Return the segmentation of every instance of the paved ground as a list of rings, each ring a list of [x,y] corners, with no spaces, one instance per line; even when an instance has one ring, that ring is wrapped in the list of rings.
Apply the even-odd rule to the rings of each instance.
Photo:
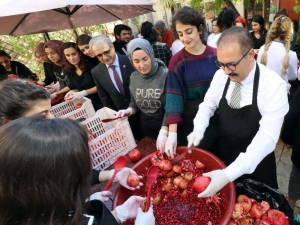
[[[282,141],[278,141],[275,151],[276,160],[277,164],[277,177],[279,188],[280,191],[287,195],[288,191],[289,177],[292,166],[291,157],[292,150],[285,147]],[[298,201],[294,210],[295,215],[300,214],[300,201]]]

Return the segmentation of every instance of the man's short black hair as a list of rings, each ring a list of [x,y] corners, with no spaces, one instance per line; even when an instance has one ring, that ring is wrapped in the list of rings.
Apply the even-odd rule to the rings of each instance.
[[[132,30],[129,26],[123,24],[119,24],[115,26],[114,29],[114,33],[115,37],[116,35],[120,35],[123,30],[129,31]]]

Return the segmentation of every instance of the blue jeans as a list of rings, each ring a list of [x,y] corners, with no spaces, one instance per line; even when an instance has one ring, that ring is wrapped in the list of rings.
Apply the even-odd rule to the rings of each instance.
[[[300,199],[300,169],[298,168],[293,164],[291,174],[290,172],[290,177],[288,191],[289,198],[297,201],[298,200]]]

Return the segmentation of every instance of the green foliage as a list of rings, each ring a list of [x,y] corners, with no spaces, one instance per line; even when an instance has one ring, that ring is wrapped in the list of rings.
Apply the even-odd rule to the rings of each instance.
[[[244,0],[243,2],[244,4],[244,8],[247,9],[251,9],[253,7],[254,3],[262,3],[265,1],[263,0]]]
[[[300,12],[300,5],[295,5],[293,8],[293,9],[298,15]]]
[[[144,14],[142,15],[140,15],[133,18],[131,18],[131,23],[135,25],[137,27],[138,31],[139,32],[140,32],[141,24],[147,20],[147,16]]]
[[[185,5],[185,0],[160,0],[161,5],[166,8],[177,8],[178,6],[180,7]]]
[[[198,9],[202,9],[204,6],[203,0],[191,0],[189,4],[190,4],[191,8]]]
[[[4,35],[0,36],[0,49],[6,50],[5,51],[10,54],[13,60],[19,61],[29,67],[35,73],[39,74],[43,71],[43,66],[41,62],[36,59],[33,52],[34,48],[37,44],[41,42],[45,42],[42,34],[31,34],[33,35],[14,36],[10,36]],[[64,42],[71,41],[76,42],[76,38],[75,34],[73,30],[64,30],[60,31],[54,32],[49,32],[49,36],[51,40],[60,40]],[[85,34],[91,35],[95,32],[105,29],[105,26],[101,24],[102,25],[96,25],[88,27],[83,27],[74,29],[77,33],[79,35],[84,33]]]
[[[224,0],[215,0],[209,3],[211,3],[211,6],[206,8],[205,11],[214,11],[215,13],[215,15],[217,15],[221,12],[221,8],[222,9],[225,2]],[[232,3],[235,5],[242,0],[232,0]],[[243,0],[246,1],[248,0]]]

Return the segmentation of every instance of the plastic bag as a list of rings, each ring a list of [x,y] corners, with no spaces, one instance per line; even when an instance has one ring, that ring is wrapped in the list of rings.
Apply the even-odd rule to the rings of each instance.
[[[260,202],[261,200],[267,201],[272,209],[277,209],[282,212],[288,217],[289,223],[291,225],[296,225],[294,219],[294,214],[293,210],[289,204],[288,201],[284,195],[284,194],[260,182],[255,181],[250,179],[247,179],[243,180],[238,180],[235,182],[236,186],[236,196],[243,194]]]

